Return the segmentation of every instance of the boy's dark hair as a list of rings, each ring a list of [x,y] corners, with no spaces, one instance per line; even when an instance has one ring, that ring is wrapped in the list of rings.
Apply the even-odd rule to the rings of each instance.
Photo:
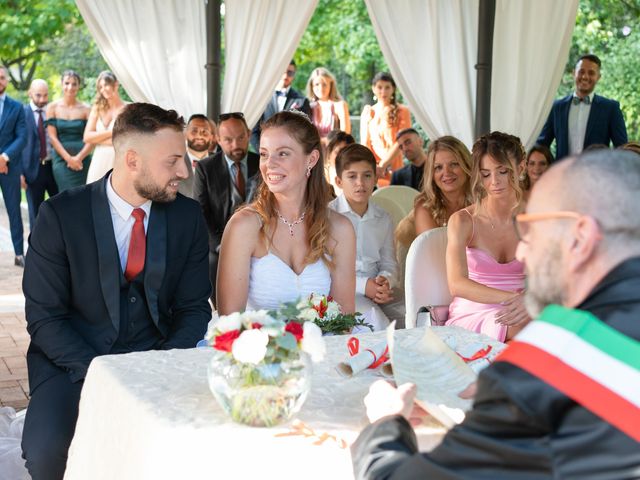
[[[596,64],[600,70],[601,66],[601,61],[597,55],[593,54],[586,54],[581,56],[580,56],[576,62],[576,66],[580,61],[585,60],[587,60],[592,62]]]
[[[353,136],[341,130],[337,130],[332,130],[328,133],[327,138],[328,142],[326,148],[326,157],[328,157],[338,144],[344,142],[347,146],[356,142]]]
[[[125,106],[115,121],[112,133],[112,140],[115,146],[120,139],[130,134],[154,134],[159,130],[165,128],[169,128],[179,132],[183,132],[185,126],[183,117],[178,114],[175,110],[166,110],[156,105],[145,103],[132,103]]]
[[[341,178],[343,173],[351,164],[359,162],[367,162],[371,167],[375,175],[377,164],[374,155],[367,147],[359,144],[350,144],[343,148],[336,157],[335,164],[337,176]]]

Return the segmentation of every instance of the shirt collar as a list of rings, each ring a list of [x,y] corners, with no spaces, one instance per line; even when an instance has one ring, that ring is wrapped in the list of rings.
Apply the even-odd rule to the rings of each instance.
[[[593,91],[587,96],[589,99],[589,104],[592,104],[593,102],[593,98],[595,94],[595,91]],[[578,98],[580,98],[574,90],[573,97]]]
[[[136,207],[132,206],[118,195],[113,188],[111,183],[112,175],[108,176],[106,189],[107,197],[110,203],[121,218],[124,221],[128,220],[134,208],[140,208],[144,210],[147,219],[149,218],[152,202],[149,200],[140,206]]]
[[[235,163],[233,160],[226,156],[228,155],[224,154],[223,155],[229,168],[231,168]],[[239,162],[241,163],[243,167],[247,164],[247,160],[248,154]]]
[[[35,114],[38,109],[40,109],[44,113],[46,109],[46,106],[42,108],[38,107],[33,101],[30,101],[30,105],[31,109]]]
[[[351,213],[357,216],[362,219],[367,219],[376,217],[380,217],[382,213],[379,209],[374,203],[369,200],[367,209],[365,213],[362,217],[352,209],[348,202],[343,192],[336,199],[336,211],[343,214],[346,213]]]

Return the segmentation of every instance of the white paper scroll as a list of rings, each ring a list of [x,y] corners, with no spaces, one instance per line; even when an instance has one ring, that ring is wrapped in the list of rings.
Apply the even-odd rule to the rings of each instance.
[[[377,361],[385,352],[388,343],[384,341],[369,347],[360,346],[360,350],[358,354],[348,358],[344,361],[340,363],[336,367],[339,373],[346,377],[350,377],[364,370]]]
[[[394,376],[398,386],[408,382],[416,384],[417,388],[416,400],[420,406],[442,423],[445,427],[450,428],[461,422],[472,405],[472,401],[460,398],[457,394],[476,380],[477,376],[471,368],[429,328],[425,328],[425,333],[423,337],[409,342],[403,342],[400,346],[394,341],[394,323],[387,330],[387,336]]]

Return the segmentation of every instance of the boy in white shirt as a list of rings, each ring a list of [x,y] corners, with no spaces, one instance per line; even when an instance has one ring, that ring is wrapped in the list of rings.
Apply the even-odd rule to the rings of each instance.
[[[329,203],[329,207],[347,217],[352,222],[356,235],[356,310],[364,314],[368,323],[372,323],[375,329],[385,328],[390,321],[384,311],[386,305],[393,300],[393,289],[396,279],[397,267],[393,239],[393,224],[389,215],[381,208],[369,201],[376,183],[376,161],[371,151],[363,145],[353,144],[342,149],[335,160],[337,186],[342,189],[342,194]]]

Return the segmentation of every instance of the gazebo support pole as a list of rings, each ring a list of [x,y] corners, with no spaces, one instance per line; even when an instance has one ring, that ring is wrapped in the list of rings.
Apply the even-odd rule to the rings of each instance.
[[[490,116],[491,100],[492,56],[496,0],[480,0],[479,5],[478,28],[478,42],[477,63],[475,67],[477,71],[476,106],[474,129],[475,138],[489,132],[491,127],[491,120]]]
[[[207,116],[212,120],[216,122],[220,113],[221,84],[221,17],[220,12],[221,0],[206,0],[206,43],[207,51],[206,55],[207,95]]]

